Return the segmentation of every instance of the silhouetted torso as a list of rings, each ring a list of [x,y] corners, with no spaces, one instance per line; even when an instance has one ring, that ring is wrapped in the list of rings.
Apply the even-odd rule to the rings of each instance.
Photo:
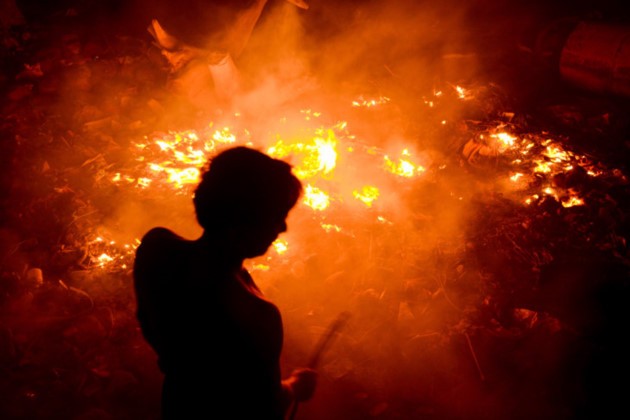
[[[263,297],[246,270],[241,265],[222,253],[220,244],[212,245],[186,240],[163,228],[155,228],[145,235],[137,251],[134,273],[138,310],[137,314],[144,336],[158,354],[160,368],[164,374],[163,411],[165,418],[195,418],[281,419],[283,411],[281,400],[280,356],[283,337],[282,320],[277,307]]]

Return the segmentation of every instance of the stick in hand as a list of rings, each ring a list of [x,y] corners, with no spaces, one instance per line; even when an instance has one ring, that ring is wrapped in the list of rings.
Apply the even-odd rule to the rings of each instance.
[[[312,369],[316,369],[323,354],[327,349],[335,336],[347,322],[350,316],[349,312],[344,311],[338,315],[328,328],[327,332],[320,339],[311,357],[307,367]],[[295,400],[290,411],[289,420],[294,420],[299,403]]]

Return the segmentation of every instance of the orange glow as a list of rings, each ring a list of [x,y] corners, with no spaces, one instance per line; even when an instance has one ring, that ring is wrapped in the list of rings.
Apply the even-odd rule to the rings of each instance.
[[[212,137],[212,138],[218,142],[224,144],[232,144],[236,142],[236,135],[232,134],[229,127],[225,127],[221,130],[216,130]],[[211,150],[215,150],[213,146]]]
[[[323,191],[316,187],[310,186],[312,185],[307,185],[304,190],[304,204],[313,209],[321,211],[329,207],[330,203],[330,199],[328,195]]]
[[[268,155],[291,162],[294,172],[304,183],[303,207],[313,212],[310,217],[325,217],[326,221],[316,221],[326,233],[350,232],[336,220],[339,211],[355,200],[361,202],[365,210],[371,209],[380,198],[397,193],[389,187],[370,185],[354,188],[358,180],[372,179],[379,184],[379,175],[395,175],[400,182],[422,182],[419,176],[429,172],[413,150],[420,146],[414,143],[402,144],[399,152],[391,153],[354,136],[348,128],[349,124],[343,121],[328,125],[322,122],[322,113],[306,109],[300,111],[297,120],[287,116],[280,117],[277,126],[269,131],[268,138],[258,138],[253,142],[248,130],[238,125],[237,114],[231,124],[218,129],[209,124],[207,130],[198,132],[193,130],[163,133],[134,144],[131,149],[137,165],[129,171],[119,170],[106,176],[115,185],[146,190],[166,185],[178,194],[189,194],[193,185],[198,182],[201,170],[207,157],[230,145],[242,144],[265,149]],[[485,129],[472,133],[485,155],[493,158],[504,156],[507,162],[505,178],[509,180],[504,186],[517,195],[514,199],[526,205],[536,202],[542,195],[551,195],[565,207],[584,205],[583,200],[577,193],[551,189],[548,182],[532,191],[537,176],[549,177],[574,169],[578,164],[591,176],[599,176],[604,172],[590,163],[589,159],[566,150],[553,139],[532,134],[525,136],[513,135],[510,124],[500,123],[493,128]],[[120,269],[126,262],[127,249],[102,243],[91,252],[94,266]],[[361,96],[351,103],[353,107],[371,107],[388,103],[390,98],[366,98]],[[273,246],[276,255],[282,255],[288,251],[288,242],[279,239]],[[444,96],[442,90],[433,91],[432,100],[424,101],[431,106],[437,106]],[[460,100],[472,97],[471,91],[456,85],[455,90]],[[370,215],[382,225],[395,226],[396,222],[379,215]],[[437,162],[437,169],[446,169],[446,161]],[[269,260],[264,265],[269,268]]]
[[[281,255],[286,253],[288,250],[288,241],[284,239],[279,238],[272,244],[277,254]]]
[[[463,100],[468,99],[469,99],[472,97],[470,91],[460,86],[456,86],[454,87],[457,93],[459,98]]]
[[[282,140],[278,140],[278,142],[267,149],[267,153],[271,156],[281,159],[298,155],[303,155],[302,161],[295,165],[294,170],[295,174],[301,179],[307,179],[312,178],[319,174],[327,175],[333,171],[336,165],[337,155],[336,147],[338,142],[332,129],[317,129],[314,137],[303,142],[286,143]]]
[[[562,201],[561,203],[563,207],[567,208],[571,207],[584,205],[584,202],[582,198],[572,196],[567,199]]]
[[[541,160],[534,160],[535,164],[536,162],[536,167],[534,168],[534,172],[543,173],[551,173],[552,171],[552,162],[545,161]]]
[[[373,203],[379,196],[379,189],[373,186],[365,186],[360,190],[355,190],[353,193],[354,197],[365,204],[367,207],[371,207]]]
[[[339,226],[332,224],[321,223],[320,225],[324,231],[329,232],[333,231],[339,233],[337,232],[341,232],[342,229]]]
[[[414,164],[409,160],[411,155],[408,149],[404,149],[401,153],[401,157],[396,162],[392,160],[386,154],[384,157],[384,162],[386,170],[396,175],[403,177],[412,177],[416,174],[427,171],[423,166]]]
[[[511,135],[506,132],[499,132],[501,133],[491,134],[490,137],[497,139],[499,142],[499,150],[501,151],[505,151],[505,150],[513,147],[517,138]]]
[[[366,99],[362,95],[351,103],[355,107],[364,107],[369,108],[384,104],[390,102],[390,98],[382,96],[378,98],[374,99]]]
[[[135,239],[133,243],[118,244],[117,241],[104,239],[104,235],[97,234],[94,238],[87,243],[87,252],[90,265],[100,269],[111,271],[124,270],[128,269],[131,265],[131,261],[136,249],[139,244],[139,240]]]

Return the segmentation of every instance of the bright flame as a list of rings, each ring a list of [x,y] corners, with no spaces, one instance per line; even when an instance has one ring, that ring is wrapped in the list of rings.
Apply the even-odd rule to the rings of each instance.
[[[310,185],[307,185],[304,190],[304,203],[315,210],[321,211],[325,209],[329,206],[330,202],[330,198],[325,192],[318,188]]]
[[[231,144],[236,142],[236,135],[232,134],[229,127],[225,127],[221,130],[216,130],[212,137],[212,138],[217,141],[221,143],[227,144]]]
[[[400,177],[401,182],[411,182],[427,170],[407,148],[396,154],[385,154],[382,148],[367,144],[347,131],[348,124],[343,121],[330,126],[320,125],[315,120],[323,114],[309,110],[300,110],[300,115],[308,124],[296,125],[286,117],[280,118],[278,132],[270,131],[269,138],[256,145],[251,142],[249,131],[243,128],[234,129],[228,126],[218,129],[214,128],[212,122],[201,134],[195,131],[169,132],[135,144],[132,150],[136,167],[131,171],[113,172],[105,177],[121,187],[127,186],[143,189],[163,184],[179,193],[188,194],[190,185],[197,183],[208,155],[212,155],[228,145],[239,144],[265,148],[269,156],[290,161],[295,174],[305,184],[303,200],[305,205],[318,212],[330,211],[325,216],[326,223],[319,222],[325,232],[341,232],[344,227],[334,224],[334,211],[331,207],[331,196],[340,205],[353,201],[349,195],[363,203],[369,210],[384,192],[372,185],[353,190],[342,186],[346,166],[337,167],[340,162],[353,170],[358,169],[363,179],[371,179],[376,173],[376,168],[365,163],[380,165],[386,172]],[[481,156],[495,157],[504,153],[509,178],[512,182],[525,184],[525,180],[536,179],[549,181],[550,176],[575,169],[578,165],[593,177],[604,173],[583,156],[578,156],[564,149],[552,139],[536,135],[518,136],[509,133],[515,128],[504,121],[492,128],[481,129],[471,134],[478,146],[474,150]],[[94,249],[90,253],[93,265],[123,267],[121,259],[128,251],[102,242],[94,242]],[[537,194],[528,190],[529,197],[519,196],[518,200],[529,205],[544,194],[552,195],[566,207],[583,205],[583,200],[574,193],[535,186],[540,185],[539,181],[528,184],[529,188],[538,188]],[[361,96],[351,103],[355,107],[372,107],[391,101],[385,97],[367,99]],[[444,96],[442,91],[436,90],[425,102],[430,106],[437,106]],[[471,91],[459,86],[453,86],[461,100],[471,98]],[[286,251],[286,242],[279,241],[273,245],[278,255]],[[394,223],[378,215],[378,222],[389,225]],[[447,166],[442,162],[438,167],[443,170]],[[514,114],[505,113],[507,118],[512,119]],[[437,120],[445,125],[446,120]]]
[[[165,172],[167,173],[168,177],[167,179],[169,183],[172,183],[175,187],[179,189],[186,185],[199,183],[199,178],[200,172],[198,168],[186,168],[181,170],[170,168],[165,168]]]
[[[379,188],[372,186],[364,186],[360,191],[356,190],[353,192],[353,196],[362,202],[368,207],[371,207],[373,203],[379,196]]]
[[[541,160],[534,160],[535,164],[536,162],[536,167],[534,168],[534,172],[543,173],[551,173],[552,171],[552,162],[545,161]]]
[[[284,239],[278,238],[272,244],[276,252],[280,255],[285,254],[288,250],[288,241]]]
[[[568,199],[561,202],[562,206],[566,208],[584,205],[584,200],[578,197],[572,196],[568,198]]]
[[[103,253],[97,257],[97,260],[100,267],[101,265],[101,267],[114,260],[114,258],[105,253]]]
[[[571,156],[570,152],[561,149],[559,146],[551,144],[551,145],[547,146],[545,152],[542,153],[549,158],[554,162],[559,163],[569,161]]]
[[[426,171],[424,167],[420,165],[416,165],[409,160],[411,155],[408,149],[404,149],[401,154],[403,157],[399,158],[397,162],[395,162],[389,158],[389,156],[385,155],[384,160],[385,168],[390,172],[396,175],[404,177],[412,177],[418,173]]]
[[[312,178],[319,174],[330,175],[335,168],[338,154],[336,150],[337,140],[333,129],[318,129],[314,138],[311,139],[310,143],[301,142],[291,143],[286,143],[281,139],[274,145],[268,148],[267,152],[270,156],[281,159],[297,154],[303,155],[302,161],[294,167],[294,171],[297,177],[301,179],[307,179]]]
[[[328,233],[332,231],[339,232],[341,232],[342,229],[338,226],[333,224],[329,224],[321,223],[320,225],[324,231],[325,231]]]
[[[366,99],[362,96],[358,96],[360,97],[352,102],[352,106],[357,107],[364,107],[369,108],[388,103],[390,100],[390,98],[384,96],[374,99]]]
[[[139,244],[139,240],[135,239],[134,243],[130,244],[125,244],[119,245],[113,240],[105,240],[102,235],[98,235],[87,242],[87,249],[89,260],[92,265],[101,269],[116,270],[126,270],[131,264],[136,249]]]
[[[494,134],[490,134],[490,137],[497,139],[499,142],[499,150],[503,152],[505,150],[513,147],[517,138],[511,135],[506,132],[501,132]]]
[[[457,93],[459,98],[465,100],[471,98],[471,96],[470,91],[460,86],[455,86],[454,89],[455,89]]]

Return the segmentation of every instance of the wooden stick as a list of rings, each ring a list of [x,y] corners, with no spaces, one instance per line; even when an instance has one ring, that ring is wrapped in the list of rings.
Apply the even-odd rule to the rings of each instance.
[[[317,367],[322,356],[325,351],[329,346],[333,338],[346,323],[350,316],[349,312],[344,311],[338,315],[328,328],[327,332],[320,339],[318,344],[315,349],[307,366],[313,370]],[[288,419],[290,420],[294,420],[299,403],[295,400],[292,405]]]
[[[481,381],[485,381],[485,376],[482,370],[474,349],[470,338],[468,333],[464,333],[464,335],[467,341],[469,349],[476,366],[478,373],[480,377]]]

